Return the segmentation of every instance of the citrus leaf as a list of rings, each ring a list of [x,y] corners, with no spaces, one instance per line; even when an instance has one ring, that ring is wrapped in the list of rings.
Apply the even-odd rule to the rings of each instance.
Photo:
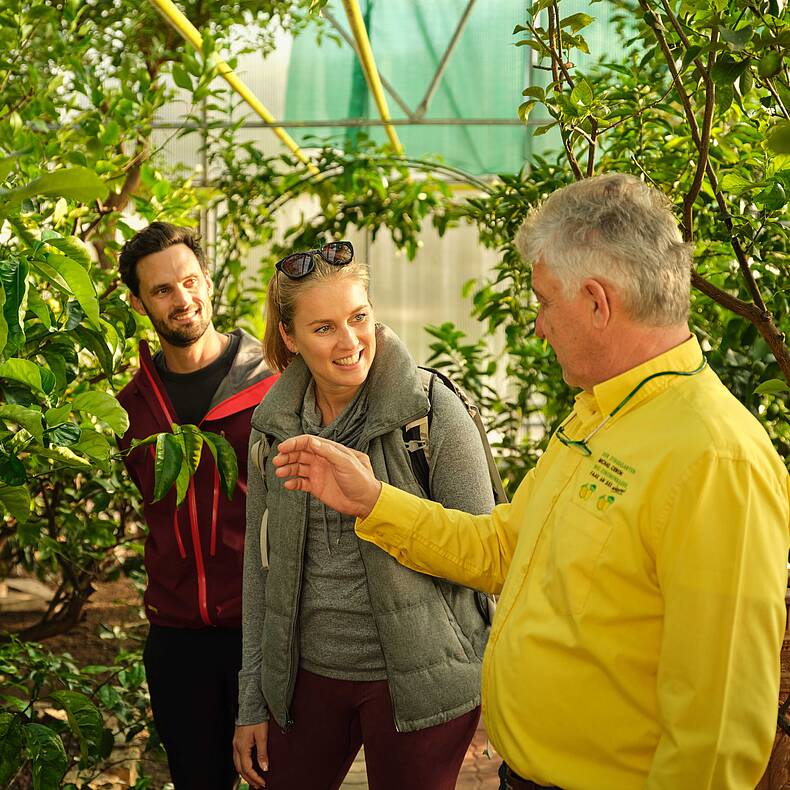
[[[757,387],[755,388],[754,392],[758,394],[764,394],[782,392],[790,392],[790,387],[785,381],[778,379],[771,379],[763,382]]]
[[[155,461],[155,477],[152,503],[159,501],[165,496],[176,481],[181,469],[183,454],[181,444],[176,436],[170,433],[160,433],[156,438]]]
[[[73,409],[93,416],[106,424],[119,436],[124,436],[129,426],[129,419],[126,411],[112,395],[98,391],[81,392],[73,398],[72,405]]]
[[[47,239],[47,244],[55,248],[67,257],[76,262],[86,269],[90,269],[92,265],[92,260],[87,247],[83,241],[77,237],[71,236],[66,237]]]
[[[41,724],[31,723],[24,728],[27,753],[32,765],[33,790],[52,790],[61,786],[61,781],[67,770],[69,763],[62,741],[52,729]]]
[[[43,432],[42,415],[41,411],[37,409],[14,404],[0,404],[0,420],[13,422],[25,428],[38,442],[42,442],[43,438]]]
[[[8,260],[0,262],[0,281],[5,297],[2,307],[3,320],[6,326],[6,341],[2,348],[7,356],[12,356],[25,341],[24,319],[27,308],[28,294],[28,264],[22,260]]]
[[[197,426],[188,424],[180,426],[183,439],[185,458],[190,474],[194,475],[197,469],[201,459],[204,441],[203,436]]]
[[[109,192],[109,188],[95,172],[85,167],[78,166],[53,171],[45,174],[27,184],[5,192],[0,189],[0,203],[9,206],[35,196],[66,197],[85,203],[98,199],[105,200]]]
[[[67,283],[69,292],[77,301],[84,312],[86,318],[94,329],[100,329],[99,304],[94,284],[88,272],[82,265],[68,257],[54,253],[49,253],[46,257],[47,262],[63,279]]]
[[[52,394],[56,382],[54,375],[48,370],[27,359],[12,358],[0,364],[0,377],[21,383],[41,393],[47,397]]]
[[[15,486],[0,485],[0,503],[18,522],[22,523],[26,522],[30,515],[31,496],[25,485]],[[0,733],[0,743],[2,743],[2,736]]]
[[[238,463],[234,449],[224,437],[211,432],[201,431],[205,442],[212,454],[218,469],[222,489],[228,499],[232,500],[238,476]]]
[[[103,740],[104,724],[101,713],[91,701],[84,695],[78,692],[66,690],[52,692],[50,696],[57,706],[65,710],[69,727],[79,744],[82,760],[99,751]]]

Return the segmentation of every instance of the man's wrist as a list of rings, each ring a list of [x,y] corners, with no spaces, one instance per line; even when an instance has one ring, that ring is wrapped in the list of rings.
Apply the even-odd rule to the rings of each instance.
[[[359,519],[363,520],[367,519],[373,510],[380,497],[383,486],[381,480],[375,480],[375,487],[371,487],[371,494],[363,504],[363,508],[361,512],[357,514]]]

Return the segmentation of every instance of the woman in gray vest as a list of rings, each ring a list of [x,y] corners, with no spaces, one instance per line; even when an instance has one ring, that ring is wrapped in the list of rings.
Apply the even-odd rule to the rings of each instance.
[[[350,242],[333,242],[321,250],[292,254],[278,263],[268,291],[265,352],[269,365],[283,373],[253,414],[248,485],[243,597],[243,658],[234,757],[241,776],[253,786],[277,790],[329,790],[339,788],[361,745],[364,749],[370,790],[452,790],[479,720],[480,669],[488,628],[471,591],[406,568],[377,548],[356,538],[353,521],[304,494],[286,490],[274,472],[269,447],[301,432],[329,438],[368,454],[378,478],[424,497],[404,441],[404,426],[432,411],[430,429],[429,486],[431,497],[444,505],[477,514],[489,513],[494,503],[483,446],[472,419],[457,396],[444,386],[433,387],[430,402],[415,363],[398,338],[386,327],[376,324],[368,295],[368,268],[354,260]]]

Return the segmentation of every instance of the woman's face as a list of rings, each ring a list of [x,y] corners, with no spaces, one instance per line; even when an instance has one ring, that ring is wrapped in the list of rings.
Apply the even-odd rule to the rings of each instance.
[[[317,389],[322,394],[331,397],[351,398],[366,379],[376,353],[375,324],[372,310],[364,284],[353,280],[341,280],[302,288],[297,297],[292,331],[289,335],[281,323],[280,330],[283,339],[290,351],[300,354],[314,377]]]

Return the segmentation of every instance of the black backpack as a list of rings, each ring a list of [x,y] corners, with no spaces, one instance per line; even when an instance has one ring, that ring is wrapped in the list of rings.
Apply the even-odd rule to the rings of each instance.
[[[426,415],[405,425],[402,430],[406,448],[409,453],[414,476],[428,499],[433,499],[430,488],[430,429],[433,413],[433,393],[435,382],[439,381],[456,395],[462,403],[473,421],[479,433],[486,458],[495,504],[500,504],[508,501],[493,455],[479,411],[466,393],[446,374],[434,368],[419,366],[418,369],[424,389],[429,400],[430,408]],[[493,598],[481,592],[475,591],[476,605],[485,622],[490,625],[495,602]]]

